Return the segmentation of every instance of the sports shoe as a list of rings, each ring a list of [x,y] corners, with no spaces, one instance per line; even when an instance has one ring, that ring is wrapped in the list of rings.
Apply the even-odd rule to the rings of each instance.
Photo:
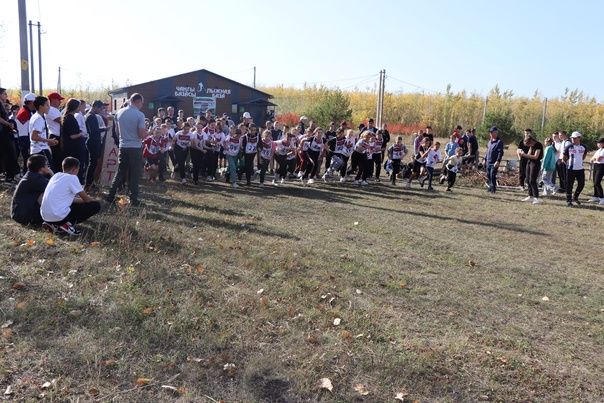
[[[353,184],[358,185],[360,185],[361,182],[359,180],[355,180],[354,179]]]
[[[74,227],[70,222],[66,222],[59,226],[59,230],[68,235],[73,236],[78,236],[82,233]]]
[[[339,179],[340,183],[342,183],[346,182],[346,178],[344,177],[343,177]]]
[[[528,196],[524,198],[520,201],[525,202],[531,202],[533,201],[533,197],[529,196]]]
[[[581,205],[581,203],[578,198],[579,197],[574,197],[576,198],[573,198],[574,203],[578,204],[576,205]]]
[[[598,204],[600,205],[604,205],[604,198],[600,198],[600,200]]]
[[[429,191],[434,191],[434,188],[430,186],[426,189]]]
[[[42,227],[47,231],[53,233],[53,234],[58,232],[59,230],[59,226],[55,224],[46,222],[43,222]]]
[[[573,203],[571,202],[567,202],[567,207],[573,207]]]
[[[363,180],[360,184],[363,186],[368,185],[368,182],[365,180]]]
[[[181,181],[181,185],[182,183],[183,185],[187,183],[187,181],[184,177]]]
[[[307,183],[308,184],[314,184],[314,178],[313,180],[312,178],[308,180]]]
[[[264,187],[265,186],[264,183],[260,183],[259,186],[260,187]]]
[[[451,192],[452,190],[449,188],[446,189],[447,192]]]
[[[274,178],[272,181],[272,185],[277,185],[277,182]]]
[[[232,183],[232,188],[233,188],[236,189],[234,188],[239,188],[239,185],[236,183]]]
[[[208,181],[212,181],[215,179],[211,176],[207,176],[206,180]]]
[[[534,198],[532,202],[533,205],[540,204],[544,202],[542,200],[538,198]]]
[[[375,178],[376,183],[377,182],[381,182],[380,178]]]
[[[594,196],[592,196],[588,201],[588,202],[593,203],[598,203],[600,202],[600,198],[598,198]]]
[[[284,184],[285,183],[285,179],[283,177],[280,181],[280,184]]]
[[[439,181],[440,184],[444,184],[444,183],[446,179],[447,178],[443,175],[441,175]]]

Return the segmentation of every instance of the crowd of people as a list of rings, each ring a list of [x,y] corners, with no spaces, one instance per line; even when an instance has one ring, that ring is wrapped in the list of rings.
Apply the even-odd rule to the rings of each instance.
[[[131,205],[140,207],[139,184],[144,172],[149,182],[164,181],[170,176],[184,185],[217,180],[221,175],[234,189],[258,181],[259,186],[264,186],[268,176],[272,176],[271,185],[278,186],[290,181],[310,186],[319,180],[347,182],[360,186],[382,181],[382,169],[393,187],[399,178],[407,190],[415,179],[420,187],[434,190],[435,181],[446,185],[446,191],[452,191],[458,173],[468,169],[484,168],[489,192],[496,193],[498,171],[504,155],[504,145],[495,126],[490,129],[485,155],[481,159],[475,130],[456,126],[444,147],[435,139],[430,125],[416,134],[408,147],[401,135],[392,138],[386,126],[377,128],[373,118],[353,129],[345,121],[331,123],[325,130],[304,116],[292,128],[278,121],[267,121],[257,125],[246,111],[236,125],[227,114],[215,117],[211,110],[196,118],[184,116],[182,111],[175,112],[174,107],[160,108],[152,119],[147,119],[141,111],[144,100],[142,94],[133,94],[111,119],[104,103],[98,100],[89,105],[83,100],[65,99],[55,91],[46,97],[26,94],[20,107],[9,106],[5,89],[0,88],[0,100],[6,107],[0,109],[0,161],[6,183],[17,183],[12,204],[12,217],[21,224],[43,225],[48,231],[79,235],[75,225],[100,211],[101,204],[86,193],[98,189],[99,161],[109,131],[119,146],[118,171],[104,200],[109,203],[115,203],[117,193],[127,184]],[[556,132],[541,143],[531,129],[526,129],[523,140],[518,144],[519,184],[529,192],[523,201],[539,204],[543,198],[558,192],[566,193],[568,206],[578,205],[585,182],[584,162],[588,151],[581,143],[581,133]],[[604,205],[601,182],[604,175],[604,138],[598,141],[598,148],[590,160],[593,165],[594,193],[590,200]]]

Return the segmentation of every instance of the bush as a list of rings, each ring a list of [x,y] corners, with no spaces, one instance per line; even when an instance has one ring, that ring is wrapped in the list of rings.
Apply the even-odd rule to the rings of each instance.
[[[480,139],[487,140],[489,137],[488,131],[490,127],[495,126],[498,128],[499,137],[503,140],[505,144],[514,143],[518,142],[521,138],[521,135],[513,126],[514,121],[512,111],[509,109],[505,109],[501,110],[494,110],[486,112],[484,123],[480,126],[478,135]]]
[[[344,120],[350,120],[352,116],[352,110],[350,107],[350,100],[347,94],[343,93],[340,89],[330,89],[322,87],[317,90],[316,98],[314,99],[312,104],[305,114],[319,126],[326,128],[332,120],[333,121],[338,122]]]

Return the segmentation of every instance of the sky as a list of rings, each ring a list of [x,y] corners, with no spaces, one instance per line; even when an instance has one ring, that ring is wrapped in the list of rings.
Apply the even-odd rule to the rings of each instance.
[[[253,83],[253,66],[257,68],[257,86],[320,84],[348,89],[376,89],[380,70],[386,69],[386,90],[392,92],[444,92],[449,83],[455,91],[463,90],[485,95],[496,85],[519,96],[532,96],[536,91],[548,98],[561,96],[566,88],[577,89],[604,102],[604,63],[602,17],[604,13],[604,2],[596,0],[559,1],[527,0],[490,1],[400,0],[213,0],[144,0],[105,0],[101,2],[86,2],[71,0],[26,0],[28,19],[42,23],[43,81],[45,88],[56,88],[59,65],[62,71],[62,87],[73,89],[135,84],[204,68],[249,85]],[[20,66],[17,0],[2,0],[0,19],[0,86],[10,88],[20,88]],[[34,61],[37,86],[37,55]]]

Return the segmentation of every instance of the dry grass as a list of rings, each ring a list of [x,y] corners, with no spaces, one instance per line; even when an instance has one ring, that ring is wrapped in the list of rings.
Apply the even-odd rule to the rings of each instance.
[[[2,251],[0,255],[0,322],[12,321],[0,337],[0,388],[13,387],[8,400],[30,400],[42,394],[47,400],[160,401],[292,402],[305,401],[392,401],[398,392],[410,401],[597,401],[603,399],[604,341],[604,281],[602,239],[603,208],[566,209],[560,199],[537,207],[519,203],[520,193],[501,193],[491,198],[482,190],[462,186],[451,194],[408,191],[377,184],[361,189],[333,184],[305,188],[295,185],[261,190],[256,187],[233,191],[221,182],[188,189],[172,183],[144,188],[143,199],[149,204],[143,212],[129,209],[108,210],[84,226],[85,234],[80,240],[55,239],[42,232],[18,226],[8,220],[9,193],[2,194]],[[322,377],[331,378],[333,392],[316,388]],[[362,397],[353,387],[362,383],[370,394]],[[56,382],[44,390],[40,386],[55,378]],[[176,391],[160,387],[169,383]]]

